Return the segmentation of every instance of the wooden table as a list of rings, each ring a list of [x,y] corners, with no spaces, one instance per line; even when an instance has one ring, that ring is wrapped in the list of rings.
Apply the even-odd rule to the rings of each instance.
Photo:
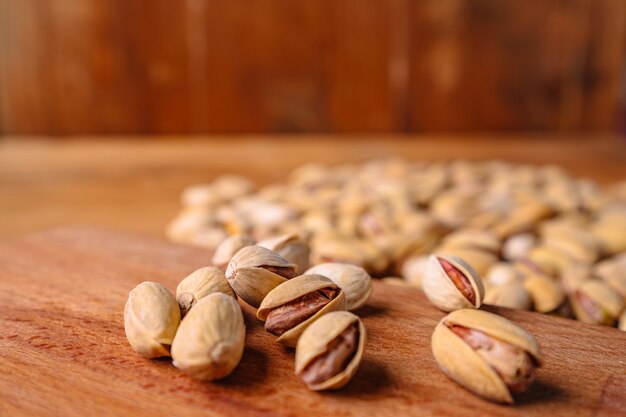
[[[302,163],[315,161],[331,164],[359,161],[370,158],[397,155],[416,160],[447,160],[459,158],[476,159],[501,158],[509,161],[544,164],[557,163],[573,174],[589,177],[603,183],[626,179],[626,140],[609,136],[575,137],[534,134],[514,135],[491,134],[474,136],[287,136],[243,137],[231,136],[185,139],[178,137],[129,137],[83,138],[51,141],[44,138],[0,138],[0,239],[15,237],[27,232],[65,224],[94,224],[120,229],[162,234],[165,224],[177,213],[179,192],[188,184],[209,181],[218,174],[232,172],[249,176],[260,184],[282,180],[288,172]]]

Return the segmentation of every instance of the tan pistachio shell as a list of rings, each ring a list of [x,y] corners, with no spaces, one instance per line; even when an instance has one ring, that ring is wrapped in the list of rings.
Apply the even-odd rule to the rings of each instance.
[[[278,254],[266,248],[258,246],[247,246],[238,251],[233,257],[229,263],[225,273],[229,283],[237,295],[247,303],[254,307],[258,307],[268,293],[279,285],[288,280],[284,277],[262,267],[267,266],[285,268],[289,268],[294,271],[296,266],[288,261]]]
[[[542,271],[551,276],[556,277],[576,262],[570,255],[563,251],[552,246],[541,245],[532,249],[529,253],[528,259],[541,268]]]
[[[626,233],[624,233],[626,226],[626,221],[622,220],[617,220],[607,219],[592,226],[591,231],[598,241],[602,253],[606,255],[611,255],[623,252],[626,252]]]
[[[464,341],[448,328],[446,324],[455,324],[480,331],[490,336],[511,344],[523,350],[532,356],[539,366],[541,362],[541,356],[538,345],[534,337],[525,330],[505,318],[480,310],[458,310],[443,318],[436,327],[432,337],[432,350],[438,364],[446,375],[467,389],[491,401],[506,403],[513,403],[513,399],[509,390],[496,371],[485,361]]]
[[[244,351],[245,328],[243,316],[240,306],[234,298],[221,293],[214,293],[202,298],[183,320],[172,344],[172,351],[173,365],[185,373],[200,380],[211,381],[226,377],[233,371],[240,361]]]
[[[460,247],[473,248],[495,253],[499,252],[501,244],[499,238],[493,233],[487,230],[471,229],[460,229],[446,236],[443,241],[443,245],[450,247]]]
[[[339,336],[346,328],[356,322],[358,322],[359,332],[359,338],[357,350],[354,356],[342,371],[321,383],[309,386],[310,389],[317,390],[337,389],[346,385],[356,372],[361,361],[366,343],[367,335],[365,327],[359,317],[350,312],[340,311],[334,311],[326,314],[318,319],[305,330],[298,341],[296,349],[295,368],[295,373],[299,375],[307,366],[309,363],[320,355],[326,352],[329,343]]]
[[[181,281],[178,285],[176,291],[176,298],[181,310],[181,315],[184,317],[191,308],[202,298],[214,292],[220,292],[235,298],[235,294],[230,286],[223,272],[217,268],[213,267],[203,267],[193,272]]]
[[[487,304],[519,310],[529,310],[532,305],[532,299],[529,293],[520,281],[512,281],[496,286],[491,287],[486,293],[484,301]]]
[[[522,274],[520,272],[513,264],[504,262],[499,262],[491,266],[491,267],[486,275],[485,283],[495,286],[517,282],[521,282],[522,278]]]
[[[189,207],[180,211],[177,215],[168,225],[166,229],[166,234],[169,239],[178,242],[187,242],[191,236],[198,232],[200,230],[211,226],[215,219],[213,214],[205,209],[200,207]]]
[[[331,279],[336,284],[345,292],[347,305],[347,310],[352,311],[361,308],[370,298],[373,289],[371,277],[363,268],[351,264],[335,263],[323,263],[310,268],[305,273],[306,275],[315,274],[321,275]]]
[[[340,288],[331,280],[323,276],[314,274],[312,275],[302,275],[286,281],[269,292],[257,310],[257,317],[264,322],[271,310],[312,292],[325,288]],[[277,338],[277,341],[291,347],[295,347],[302,332],[311,324],[316,320],[325,314],[332,311],[341,311],[346,309],[346,297],[344,291],[340,289],[339,294],[313,316],[287,331]]]
[[[598,248],[595,243],[595,241],[585,240],[575,240],[568,236],[557,235],[544,238],[543,244],[547,246],[552,247],[567,254],[572,258],[578,261],[588,263],[593,263],[598,259],[599,253]]]
[[[537,244],[537,239],[532,233],[524,233],[513,235],[506,239],[503,244],[502,251],[503,257],[509,261],[526,258],[531,249]]]
[[[421,255],[419,256],[414,256],[407,259],[404,262],[402,266],[402,276],[407,282],[410,285],[421,289],[424,276],[428,267],[429,259],[429,255]]]
[[[124,310],[124,324],[126,336],[133,350],[146,358],[154,358],[170,356],[170,347],[180,323],[180,310],[175,297],[169,290],[159,283],[151,282],[143,282],[130,291]]]
[[[309,268],[310,249],[309,245],[296,234],[291,233],[273,238],[264,240],[258,243],[258,246],[262,246],[274,251],[290,262],[298,266],[296,272],[301,273]]]
[[[224,270],[227,266],[231,259],[241,248],[254,245],[255,241],[251,236],[244,234],[236,234],[228,237],[220,243],[220,244],[216,249],[212,259],[212,264],[216,267]]]
[[[483,276],[487,273],[490,267],[497,262],[498,258],[492,253],[476,248],[450,246],[444,245],[433,250],[433,254],[450,255],[462,259],[476,271],[478,275]]]
[[[538,274],[534,274],[526,277],[524,281],[524,286],[530,294],[533,301],[533,305],[535,310],[542,313],[549,313],[558,309],[566,300],[566,295],[561,284],[544,275]]]
[[[467,308],[479,308],[484,297],[484,287],[482,281],[479,276],[473,268],[463,260],[455,256],[439,255],[432,255],[429,260],[429,264],[425,275],[422,284],[423,291],[432,304],[443,311],[447,312]],[[460,271],[468,280],[474,292],[476,301],[474,305],[466,298],[450,279],[438,259],[444,259]]]
[[[577,290],[583,293],[595,302],[601,309],[609,314],[614,323],[624,309],[624,300],[614,290],[601,280],[592,279],[583,283]],[[596,323],[580,305],[576,297],[572,297],[571,300],[573,309],[577,319],[587,323]]]

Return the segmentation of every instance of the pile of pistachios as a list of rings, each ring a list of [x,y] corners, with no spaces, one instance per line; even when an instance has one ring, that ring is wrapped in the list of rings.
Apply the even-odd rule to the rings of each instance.
[[[626,297],[626,182],[603,188],[588,180],[573,178],[556,166],[519,165],[497,161],[477,162],[416,163],[398,159],[382,159],[359,164],[332,167],[305,165],[292,172],[284,183],[258,188],[249,180],[240,176],[224,175],[207,184],[189,186],[182,194],[183,209],[167,228],[167,234],[173,240],[217,250],[216,256],[220,262],[228,262],[217,247],[227,238],[262,240],[281,235],[296,234],[311,247],[311,263],[336,262],[355,264],[389,283],[411,285],[421,288],[430,253],[461,257],[483,278],[485,303],[575,318],[586,322],[626,328],[624,301]]]
[[[180,282],[174,295],[160,284],[152,282],[141,283],[130,292],[124,313],[126,335],[132,348],[146,358],[171,357],[174,366],[190,376],[206,381],[218,380],[231,374],[241,360],[244,350],[246,329],[238,297],[255,309],[257,318],[264,322],[264,327],[278,342],[295,349],[295,372],[311,390],[337,389],[347,384],[356,372],[363,356],[367,334],[360,317],[348,311],[361,308],[372,294],[371,277],[363,268],[349,264],[331,263],[321,264],[309,269],[310,246],[294,235],[287,235],[256,243],[251,237],[235,235],[224,240],[214,255],[213,265],[196,270]]]

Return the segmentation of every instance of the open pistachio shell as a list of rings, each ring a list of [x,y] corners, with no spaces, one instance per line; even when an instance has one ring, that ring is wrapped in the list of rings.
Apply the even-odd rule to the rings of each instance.
[[[484,289],[482,281],[474,269],[463,260],[454,256],[438,255],[431,255],[428,267],[422,283],[424,293],[427,297],[437,308],[447,312],[467,308],[479,308],[484,297]],[[448,272],[444,268],[442,261],[452,266],[455,270],[463,276],[459,277],[465,281],[461,284],[455,284]],[[460,288],[464,288],[465,292]]]
[[[624,308],[624,300],[610,287],[601,280],[588,280],[579,287],[571,297],[572,307],[577,318],[583,322],[601,324],[611,326],[618,320],[620,314]],[[584,297],[591,302],[594,306],[586,306],[580,296]],[[589,308],[597,309],[597,315],[590,313]]]
[[[220,292],[235,298],[235,294],[230,286],[223,272],[215,267],[203,267],[193,272],[181,281],[178,285],[176,291],[176,298],[181,309],[181,313],[184,318],[187,313],[196,303],[200,299],[214,292]]]
[[[534,274],[526,277],[523,284],[530,294],[533,301],[534,309],[539,312],[544,313],[549,313],[558,309],[566,300],[566,295],[562,286],[562,285],[544,275],[538,274]]]
[[[241,248],[254,245],[255,241],[251,236],[243,234],[236,234],[228,237],[223,241],[220,244],[216,249],[212,261],[213,265],[223,270],[226,268],[231,259]]]
[[[262,302],[257,311],[257,317],[261,320],[265,321],[272,310],[312,292],[326,288],[339,288],[340,292],[332,300],[312,316],[285,332],[277,338],[277,341],[291,347],[295,347],[302,332],[311,324],[320,317],[329,312],[334,311],[346,310],[346,297],[344,291],[340,289],[332,280],[323,276],[314,274],[312,275],[303,275],[286,281],[269,292]]]
[[[468,344],[450,329],[448,325],[459,325],[473,330],[477,330],[489,336],[514,346],[529,354],[536,362],[538,367],[541,362],[541,356],[537,342],[532,335],[512,322],[500,316],[479,310],[461,310],[451,313],[442,319],[435,329],[432,339],[432,350],[437,362],[446,375],[467,389],[483,397],[492,401],[507,403],[513,403],[512,395],[499,374]]]
[[[333,263],[320,264],[308,269],[304,274],[318,274],[329,278],[345,292],[347,304],[347,309],[351,311],[361,308],[369,299],[373,289],[370,275],[362,268],[351,264]]]
[[[361,361],[363,354],[367,336],[365,327],[359,317],[349,312],[339,311],[335,311],[322,316],[305,330],[298,341],[296,349],[296,363],[295,370],[296,374],[300,375],[312,361],[327,351],[329,343],[339,336],[349,326],[358,321],[358,343],[356,352],[352,358],[339,373],[320,383],[309,385],[309,388],[313,390],[323,390],[340,388],[347,384],[356,372]]]
[[[490,288],[486,293],[484,301],[487,304],[521,310],[529,310],[532,305],[532,300],[530,295],[522,283],[516,281],[512,281]]]
[[[291,233],[269,239],[267,239],[258,243],[258,246],[265,247],[276,252],[293,264],[297,265],[297,271],[295,272],[301,273],[309,267],[310,248],[307,243],[300,239],[298,235]]]
[[[466,247],[461,247],[444,245],[433,250],[433,254],[450,255],[462,259],[476,271],[478,275],[482,276],[486,274],[491,266],[496,263],[498,259],[497,256],[490,252],[481,249]]]
[[[295,270],[296,266],[290,263],[280,255],[266,248],[258,246],[247,246],[238,251],[231,260],[226,270],[226,277],[229,283],[237,295],[247,303],[254,307],[258,307],[269,292],[290,278],[296,275]],[[272,272],[277,270],[279,273]]]

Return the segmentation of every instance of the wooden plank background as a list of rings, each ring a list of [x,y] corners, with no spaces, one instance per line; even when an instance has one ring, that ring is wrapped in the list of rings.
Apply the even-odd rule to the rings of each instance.
[[[537,130],[567,131],[615,129],[619,122],[625,58],[626,1],[618,0],[555,0],[533,1],[499,0],[299,0],[185,0],[0,0],[0,134],[126,134],[268,132],[347,132]]]

